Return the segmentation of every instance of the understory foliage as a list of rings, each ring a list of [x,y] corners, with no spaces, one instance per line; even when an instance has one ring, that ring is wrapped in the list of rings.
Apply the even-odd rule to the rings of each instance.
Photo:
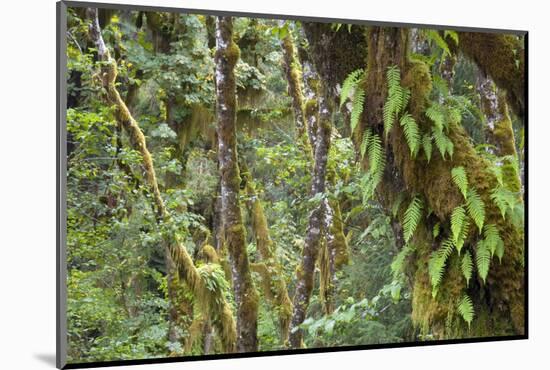
[[[257,339],[259,351],[288,349],[283,318],[292,314],[290,299],[296,290],[309,218],[320,204],[326,207],[318,250],[332,251],[316,262],[313,288],[304,320],[297,328],[303,331],[304,348],[420,341],[441,338],[432,326],[417,325],[412,314],[417,284],[428,286],[428,303],[443,299],[449,303],[437,314],[447,318],[444,340],[461,337],[485,318],[495,270],[511,259],[510,226],[523,236],[523,148],[518,140],[512,143],[518,154],[500,153],[494,140],[489,140],[479,94],[474,91],[480,68],[451,46],[461,43],[460,34],[454,31],[418,30],[418,47],[407,56],[410,64],[426,66],[432,88],[422,105],[416,103],[418,87],[410,81],[409,66],[391,65],[380,73],[386,92],[379,102],[380,122],[369,122],[367,86],[369,68],[349,65],[336,86],[329,86],[331,142],[327,160],[326,192],[312,195],[314,142],[310,153],[297,138],[296,115],[284,68],[282,41],[293,43],[296,54],[291,76],[299,83],[308,137],[315,136],[319,119],[319,91],[325,82],[316,70],[313,42],[300,22],[244,18],[233,18],[233,45],[225,58],[235,58],[236,136],[240,175],[233,179],[240,203],[250,275],[258,297]],[[70,363],[222,353],[224,346],[220,326],[212,325],[222,317],[238,319],[232,266],[223,233],[218,150],[214,57],[216,52],[214,17],[171,13],[100,10],[101,33],[117,67],[116,88],[145,137],[156,174],[159,192],[171,220],[159,218],[142,155],[117,120],[117,108],[106,103],[102,81],[105,63],[97,60],[98,49],[90,40],[89,20],[80,8],[71,8],[68,15],[67,54],[68,107],[67,114],[67,222],[68,354]],[[207,293],[224,302],[225,312],[211,312],[176,273],[164,249],[176,238],[191,258]],[[451,205],[443,213],[417,183],[404,181],[398,169],[406,161],[436,174],[424,180],[427,186],[444,181]],[[366,37],[367,27],[333,25],[324,31],[339,37]],[[465,141],[488,171],[479,174],[460,158]],[[449,80],[443,74],[443,61],[455,56],[454,77]],[[510,126],[516,138],[522,137],[522,119],[511,114]],[[336,262],[332,248],[343,248],[348,260]],[[419,282],[413,272],[422,267],[425,278]],[[327,291],[330,290],[331,309],[327,309]]]

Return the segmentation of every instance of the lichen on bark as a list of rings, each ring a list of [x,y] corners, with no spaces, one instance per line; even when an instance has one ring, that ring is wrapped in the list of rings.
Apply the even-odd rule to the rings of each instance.
[[[218,141],[218,158],[221,181],[221,206],[225,243],[230,258],[234,293],[237,309],[237,351],[242,352],[253,352],[258,350],[257,328],[258,306],[258,295],[251,274],[249,261],[246,248],[245,229],[243,223],[239,198],[240,185],[241,181],[237,157],[236,132],[236,88],[234,68],[239,58],[239,49],[233,40],[233,25],[231,17],[217,17],[216,22],[216,47],[215,60],[217,129]]]

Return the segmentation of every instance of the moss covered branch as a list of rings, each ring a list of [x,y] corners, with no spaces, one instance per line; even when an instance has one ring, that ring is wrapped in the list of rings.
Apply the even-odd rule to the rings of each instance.
[[[115,84],[117,76],[117,66],[115,61],[111,56],[103,40],[97,17],[97,9],[88,8],[87,14],[91,22],[88,34],[98,50],[98,57],[101,68],[100,77],[105,94],[106,101],[116,109],[115,114],[117,122],[123,127],[129,138],[132,148],[140,153],[145,174],[146,184],[151,190],[157,215],[157,221],[159,225],[171,225],[172,217],[165,207],[164,202],[160,193],[152,158],[147,146],[145,137],[138,124],[130,113],[119,93]],[[171,231],[166,237],[165,247],[178,272],[179,276],[192,291],[199,304],[201,311],[210,317],[221,339],[225,351],[234,352],[236,345],[236,329],[231,309],[221,292],[213,292],[208,290],[202,277],[182,243],[180,235]],[[172,230],[169,226],[167,230]]]

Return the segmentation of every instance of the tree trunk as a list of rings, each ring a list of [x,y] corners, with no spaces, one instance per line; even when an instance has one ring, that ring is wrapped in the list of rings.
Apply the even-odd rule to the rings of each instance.
[[[450,126],[448,135],[454,146],[454,154],[451,159],[445,159],[436,152],[428,163],[423,153],[413,159],[401,128],[396,123],[386,138],[383,134],[383,107],[388,95],[386,72],[389,66],[398,66],[401,71],[401,84],[411,90],[411,98],[406,109],[418,123],[420,132],[430,132],[432,123],[425,115],[431,89],[431,78],[429,69],[423,62],[410,62],[407,55],[408,31],[395,28],[371,27],[368,33],[368,57],[367,64],[365,113],[361,125],[363,131],[369,128],[383,139],[386,150],[386,165],[383,178],[376,191],[384,206],[390,208],[397,194],[406,194],[409,198],[420,197],[425,204],[424,208],[433,211],[419,225],[409,244],[415,246],[414,260],[409,265],[409,273],[414,276],[412,317],[414,322],[425,334],[429,333],[438,338],[524,334],[524,299],[523,234],[508,219],[504,220],[491,198],[491,193],[496,185],[496,178],[491,174],[488,162],[477,153],[463,128],[459,124]],[[433,297],[428,268],[430,258],[435,250],[441,247],[442,237],[432,237],[432,226],[439,222],[442,226],[442,234],[450,234],[448,223],[453,210],[465,202],[451,179],[451,170],[458,166],[464,167],[468,177],[469,187],[476,189],[485,205],[485,224],[496,225],[505,244],[505,254],[500,265],[496,260],[491,263],[488,276],[485,283],[478,277],[467,286],[461,271],[459,254],[453,253],[450,257],[437,295]],[[464,292],[472,298],[476,317],[469,327],[457,317],[456,305]],[[465,247],[475,256],[479,251],[476,242],[479,238],[472,227],[466,239]],[[360,145],[360,140],[356,140],[356,148]]]
[[[507,100],[511,108],[522,120],[524,116],[525,78],[525,50],[518,36],[492,33],[470,32],[459,32],[459,41],[458,46],[453,45],[475,62],[484,74],[490,76],[497,86],[507,92]],[[453,44],[448,37],[448,43]]]
[[[117,68],[116,61],[112,59],[101,35],[101,31],[97,17],[97,8],[88,8],[87,15],[92,21],[89,31],[90,37],[96,46],[101,64],[100,78],[106,94],[106,99],[108,103],[116,107],[115,117],[117,121],[124,129],[129,137],[132,148],[140,153],[142,157],[146,183],[152,193],[153,203],[156,209],[157,223],[161,225],[171,224],[172,217],[166,209],[159,190],[151,155],[147,147],[145,138],[138,124],[132,116],[117,90],[115,83],[117,75]],[[221,291],[210,291],[206,286],[200,273],[197,269],[182,243],[178,234],[172,232],[166,238],[165,246],[178,272],[179,276],[193,292],[199,304],[201,311],[210,316],[220,336],[225,352],[234,352],[236,344],[236,331],[231,309]],[[167,230],[173,230],[169,226]]]
[[[302,261],[297,271],[297,278],[296,289],[293,301],[294,308],[291,323],[291,331],[289,339],[289,345],[293,348],[299,348],[303,346],[303,335],[302,330],[297,327],[304,321],[307,309],[313,288],[315,264],[317,260],[324,231],[325,205],[321,201],[310,214],[305,242],[302,253]],[[320,93],[318,98],[319,110],[319,119],[316,137],[317,144],[315,148],[313,181],[310,193],[311,197],[324,194],[326,189],[326,170],[328,154],[330,145],[331,123],[331,111],[329,107],[329,94],[324,84],[321,84]]]
[[[234,68],[239,57],[239,49],[232,39],[233,24],[231,17],[218,17],[216,21],[216,40],[217,48],[215,56],[216,74],[216,88],[217,102],[216,107],[218,118],[217,132],[219,144],[218,153],[221,181],[221,196],[223,223],[226,246],[231,260],[233,285],[237,309],[237,331],[238,335],[237,348],[238,352],[254,352],[258,350],[257,331],[258,297],[251,275],[249,262],[246,249],[245,230],[243,223],[239,202],[240,178],[237,157],[236,134],[236,90]]]

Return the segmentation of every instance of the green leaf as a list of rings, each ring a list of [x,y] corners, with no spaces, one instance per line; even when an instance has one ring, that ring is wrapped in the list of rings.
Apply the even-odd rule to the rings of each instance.
[[[352,106],[352,110],[350,116],[350,122],[351,132],[354,132],[360,120],[364,107],[365,95],[365,91],[361,89],[356,89],[353,99]]]
[[[459,167],[454,167],[451,171],[451,175],[452,179],[455,184],[459,189],[463,195],[466,200],[468,189],[468,181],[467,177],[466,172],[463,166],[457,166]]]
[[[415,157],[418,151],[420,142],[420,135],[418,125],[414,119],[409,113],[405,113],[400,120],[400,125],[402,126],[405,137],[410,150],[411,156]]]
[[[404,215],[403,227],[404,239],[406,243],[408,242],[413,235],[419,223],[422,216],[422,202],[419,197],[414,197],[410,203]]]
[[[490,264],[491,255],[490,251],[485,244],[485,240],[481,240],[483,241],[478,242],[476,250],[476,264],[479,275],[485,284],[488,273]]]
[[[340,108],[345,104],[346,100],[350,98],[352,94],[352,92],[356,89],[359,82],[362,79],[364,70],[363,69],[359,69],[352,72],[347,76],[342,85],[342,88],[340,92]]]
[[[428,135],[424,135],[422,139],[422,144],[424,152],[425,152],[428,163],[430,162],[432,153],[432,137]]]
[[[466,280],[467,284],[468,287],[469,283],[469,282],[472,276],[473,267],[473,263],[472,258],[470,253],[467,249],[462,258],[461,267],[462,272]]]
[[[441,282],[443,275],[446,262],[450,256],[454,248],[454,246],[451,240],[444,241],[439,249],[433,252],[428,263],[428,270],[432,287],[432,295],[434,298],[437,294],[437,289]]]
[[[466,295],[465,294],[459,302],[457,307],[458,311],[461,316],[461,317],[467,322],[469,329],[474,317],[474,311],[473,304],[469,296]]]
[[[481,233],[483,226],[485,218],[485,207],[484,203],[481,198],[478,194],[473,188],[468,191],[467,196],[466,203],[468,212],[470,216],[474,221],[478,228],[480,233]]]
[[[466,216],[466,212],[462,206],[459,206],[454,209],[451,216],[451,229],[454,243],[456,244],[460,237],[460,236],[463,226],[464,221]]]

